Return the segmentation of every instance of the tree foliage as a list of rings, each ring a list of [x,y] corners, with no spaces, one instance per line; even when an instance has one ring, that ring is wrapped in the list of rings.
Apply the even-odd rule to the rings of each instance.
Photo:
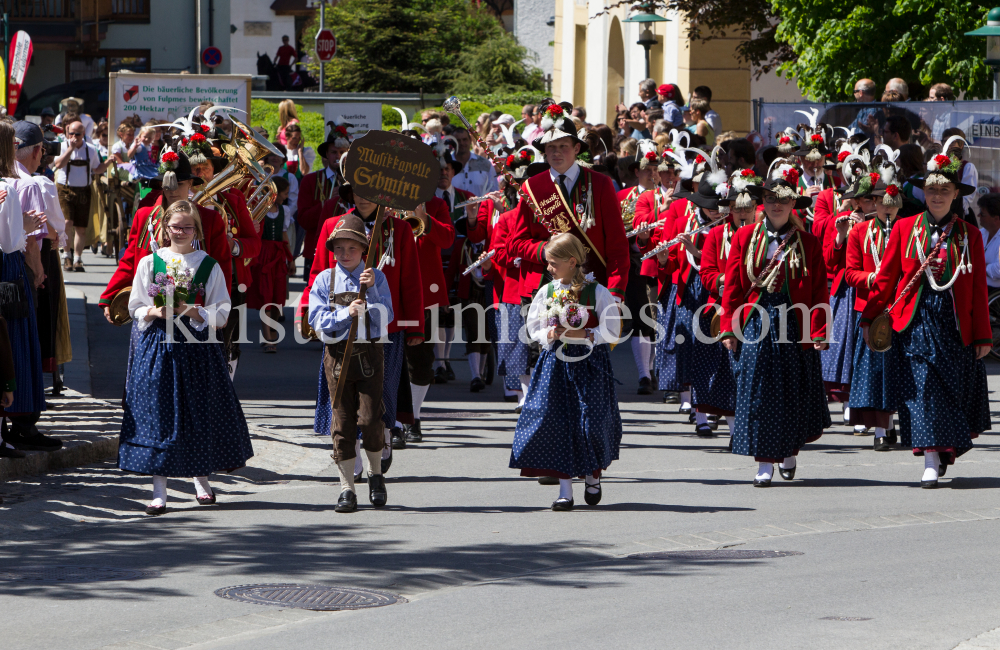
[[[326,27],[336,35],[338,47],[336,57],[326,65],[326,86],[330,91],[442,93],[449,89],[457,77],[463,77],[463,84],[486,85],[472,78],[473,72],[461,68],[472,55],[478,71],[517,87],[516,80],[533,78],[531,70],[518,59],[504,69],[491,65],[498,53],[511,53],[517,45],[489,10],[470,0],[343,0],[326,12]],[[303,40],[311,44],[319,27],[318,10],[304,31]],[[310,65],[310,71],[318,76],[318,63]],[[522,85],[521,90],[532,88]]]
[[[511,93],[519,91],[541,91],[544,87],[542,71],[531,63],[535,58],[525,47],[520,45],[512,34],[501,29],[501,33],[478,44],[459,54],[458,61],[459,72],[452,83],[451,92],[456,93],[476,95],[491,93]]]
[[[963,90],[971,97],[989,97],[991,74],[984,62],[985,39],[963,36],[967,32],[984,25],[989,6],[963,0],[774,0],[774,9],[782,18],[775,37],[794,51],[794,57],[780,65],[779,74],[795,78],[800,90],[818,100],[830,101],[850,99],[854,83],[861,78],[872,78],[880,88],[894,76],[925,85],[942,82],[951,84],[956,93]]]

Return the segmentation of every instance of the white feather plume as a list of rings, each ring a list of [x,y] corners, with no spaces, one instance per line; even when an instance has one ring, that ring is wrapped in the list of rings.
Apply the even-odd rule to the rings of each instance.
[[[794,111],[807,117],[813,133],[817,133],[818,125],[819,110],[816,108],[812,108],[809,113],[805,111],[799,110]]]
[[[852,153],[851,155],[847,156],[843,162],[842,169],[842,173],[848,184],[855,182],[856,177],[851,166],[852,161],[856,160],[862,163],[864,171],[869,168],[869,163],[867,160],[857,153]],[[866,149],[864,153],[868,153]]]
[[[687,149],[690,145],[690,133],[684,130],[671,129],[669,133],[671,141],[671,146],[675,149]]]
[[[680,170],[680,177],[683,179],[689,179],[693,178],[695,167],[696,166],[694,162],[688,162],[684,154],[684,149],[679,154],[675,151],[665,150],[664,154],[670,157],[676,161]]]
[[[958,135],[953,135],[946,140],[942,149],[942,152],[947,155],[952,143],[956,141],[961,141],[963,144],[968,145],[968,143],[965,139]]]
[[[401,118],[401,130],[409,128],[409,121],[406,116],[405,112],[401,108],[394,106],[390,107],[399,114]]]

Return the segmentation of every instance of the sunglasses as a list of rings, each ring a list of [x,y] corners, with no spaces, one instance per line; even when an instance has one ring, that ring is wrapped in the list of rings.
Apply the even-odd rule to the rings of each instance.
[[[794,201],[793,197],[789,197],[765,196],[764,202],[771,205],[778,204],[782,205],[786,205]]]

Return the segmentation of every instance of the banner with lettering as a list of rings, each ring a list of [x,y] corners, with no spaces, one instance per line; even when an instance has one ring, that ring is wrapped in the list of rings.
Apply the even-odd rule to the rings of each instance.
[[[342,171],[350,181],[354,194],[380,205],[403,210],[414,210],[417,206],[433,197],[440,177],[441,167],[431,148],[420,140],[394,133],[377,130],[373,130],[351,143]]]
[[[16,110],[21,94],[23,83],[33,50],[32,42],[30,37],[25,31],[18,31],[11,43],[9,53],[10,77],[6,96],[8,114],[13,114]]]
[[[382,130],[382,103],[324,103],[325,134],[329,134],[330,128],[329,123],[338,119],[353,125],[348,128],[348,132],[355,137],[366,134],[369,130]]]

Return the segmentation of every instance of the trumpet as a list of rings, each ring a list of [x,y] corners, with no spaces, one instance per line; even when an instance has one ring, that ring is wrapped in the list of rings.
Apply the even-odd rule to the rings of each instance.
[[[681,241],[681,237],[686,235],[691,236],[696,235],[711,228],[727,219],[729,215],[727,214],[711,222],[692,231],[685,232],[666,242],[659,244],[649,252],[642,256],[641,260],[644,261],[653,257]]]
[[[474,270],[479,267],[484,263],[492,258],[496,254],[496,249],[491,250],[474,262],[473,262],[463,271],[461,275],[464,276],[468,275]]]
[[[649,223],[626,232],[626,238],[631,238],[638,235],[652,230],[666,222],[666,219],[662,219],[655,222]]]

